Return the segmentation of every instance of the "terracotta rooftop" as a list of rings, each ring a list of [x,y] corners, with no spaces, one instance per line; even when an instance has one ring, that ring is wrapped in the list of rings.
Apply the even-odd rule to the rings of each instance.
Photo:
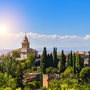
[[[76,54],[86,54],[80,51],[73,52]]]

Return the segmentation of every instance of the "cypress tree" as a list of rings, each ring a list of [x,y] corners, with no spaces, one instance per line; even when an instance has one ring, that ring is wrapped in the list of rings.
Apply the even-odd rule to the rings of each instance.
[[[75,68],[75,60],[76,62],[75,52],[73,55],[73,67],[74,75],[76,73]]]
[[[53,53],[53,63],[54,67],[57,67],[57,62],[58,64],[57,59],[57,50],[54,46]]]
[[[76,57],[76,63],[75,61],[76,64],[76,68],[79,76],[79,72],[80,72],[82,68],[81,67],[81,57],[79,53]]]
[[[89,53],[89,57],[88,64],[90,68],[90,51],[87,53]]]
[[[69,64],[70,54],[68,54],[67,60],[66,67],[71,66]]]
[[[50,58],[49,54],[48,54],[46,62],[46,68],[50,67]]]
[[[81,64],[80,62],[81,69],[84,68],[84,60],[81,56]]]
[[[66,58],[62,49],[60,60],[60,73],[64,72],[65,68]]]
[[[73,66],[72,55],[72,51],[71,49],[70,56],[70,60],[69,58],[70,62],[70,66]]]
[[[45,46],[42,54],[40,65],[41,71],[43,73],[45,73],[46,66],[47,54],[46,48]]]
[[[50,67],[53,67],[53,61],[52,52],[50,55]]]

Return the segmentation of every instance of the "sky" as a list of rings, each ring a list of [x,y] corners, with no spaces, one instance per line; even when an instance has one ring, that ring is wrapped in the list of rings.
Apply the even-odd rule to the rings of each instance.
[[[22,42],[25,35],[25,31],[29,40],[31,49],[32,48],[39,49],[43,49],[43,47],[50,48],[57,47],[58,50],[63,50],[61,49],[68,50],[72,50],[89,51],[90,49],[90,0],[0,0],[0,49],[16,49],[21,47],[21,42]]]

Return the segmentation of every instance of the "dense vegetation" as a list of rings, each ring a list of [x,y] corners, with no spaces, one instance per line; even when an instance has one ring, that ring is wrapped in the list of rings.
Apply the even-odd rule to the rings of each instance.
[[[58,57],[57,56],[57,48],[54,47],[53,49],[53,53],[47,54],[46,48],[44,47],[42,55],[38,57],[41,57],[41,61],[39,61],[34,64],[35,58],[31,53],[28,53],[27,57],[28,58],[21,61],[18,61],[17,58],[20,57],[20,52],[16,50],[16,51],[14,50],[10,53],[9,51],[6,55],[2,55],[2,62],[0,64],[0,90],[28,90],[38,88],[42,90],[75,90],[90,90],[90,71],[90,51],[89,54],[88,66],[84,68],[84,60],[78,53],[77,57],[74,52],[74,54],[72,54],[72,50],[68,55],[66,59],[63,49],[61,52],[60,58]],[[49,87],[47,88],[42,87],[42,75],[45,74],[53,74],[55,73],[60,74],[60,79],[58,80],[54,79],[49,81]],[[29,81],[28,83],[24,83],[22,80],[24,79],[23,74],[26,73],[32,73],[36,72],[40,72],[40,81]],[[36,66],[39,66],[40,64],[40,69],[37,70]]]

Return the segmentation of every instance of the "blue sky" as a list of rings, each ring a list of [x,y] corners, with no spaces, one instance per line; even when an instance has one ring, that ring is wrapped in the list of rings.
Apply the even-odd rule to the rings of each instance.
[[[0,0],[0,25],[5,24],[8,28],[7,32],[9,39],[6,41],[5,42],[1,40],[2,45],[1,43],[0,49],[14,49],[20,47],[21,47],[21,42],[24,36],[24,32],[27,32],[27,35],[31,43],[31,47],[34,48],[42,48],[45,46],[48,48],[58,47],[62,47],[60,49],[67,47],[69,50],[72,49],[77,50],[79,47],[81,51],[82,50],[90,50],[89,47],[90,49],[90,0]],[[5,41],[7,37],[3,36],[5,35],[0,35],[0,37],[5,39]],[[10,36],[11,34],[15,36],[15,37],[9,38],[12,36]],[[16,43],[18,44],[11,45],[11,43]],[[16,35],[19,35],[17,39],[16,37]],[[5,47],[7,41],[8,45],[6,46]],[[23,34],[23,35],[21,34],[22,32]],[[13,39],[15,38],[15,40]],[[9,40],[9,44],[8,42]],[[20,36],[21,35],[23,36]],[[53,37],[55,38],[52,38]]]

